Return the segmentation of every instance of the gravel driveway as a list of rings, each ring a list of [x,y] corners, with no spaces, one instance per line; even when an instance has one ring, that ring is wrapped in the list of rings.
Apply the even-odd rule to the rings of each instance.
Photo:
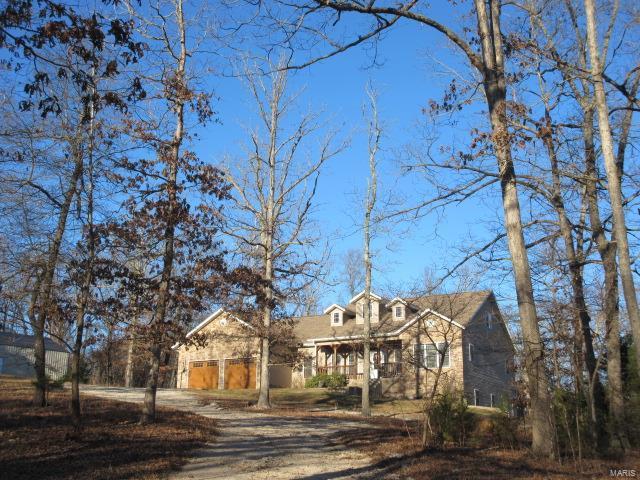
[[[342,446],[333,445],[330,439],[336,432],[359,428],[358,422],[341,419],[321,417],[290,417],[242,411],[223,410],[213,405],[201,405],[197,398],[188,391],[168,390],[158,390],[157,400],[158,405],[187,411],[216,419],[219,425],[220,433],[215,442],[208,445],[197,453],[185,467],[171,478],[183,480],[190,479],[265,480],[303,479],[307,480],[370,479],[383,478],[383,474],[371,466],[371,459],[359,452]],[[143,389],[86,386],[81,389],[86,394],[123,401],[141,402],[144,394]]]

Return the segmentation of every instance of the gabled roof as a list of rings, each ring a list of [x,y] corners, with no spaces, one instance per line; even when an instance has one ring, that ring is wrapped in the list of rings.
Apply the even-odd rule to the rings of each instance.
[[[378,323],[371,324],[372,336],[393,336],[401,333],[425,315],[433,314],[464,329],[484,303],[493,295],[491,291],[486,291],[465,292],[450,294],[428,295],[420,297],[406,298],[406,305],[417,313],[410,314],[402,321],[395,320],[390,310],[381,309]],[[295,318],[294,330],[299,340],[304,342],[348,339],[361,338],[363,334],[364,325],[356,323],[354,315],[348,308],[343,317],[343,325],[332,325],[328,315],[321,315],[307,316]]]
[[[361,298],[365,295],[365,291],[362,291],[362,292],[353,297],[349,302],[351,304],[355,303]],[[370,292],[370,298],[371,298],[378,301],[382,300],[382,297],[381,297],[376,294],[372,292]]]
[[[238,318],[237,316],[229,314],[229,312],[227,312],[222,308],[220,308],[208,316],[195,327],[186,334],[186,338],[189,338],[204,328],[216,319],[223,314],[227,314],[228,318],[232,319],[251,329],[254,329],[254,327],[248,323]],[[171,348],[174,349],[178,348],[180,346],[180,342],[176,342]]]
[[[339,310],[343,312],[347,311],[346,310],[345,308],[335,303],[325,309],[323,313],[327,314],[334,310]]]
[[[403,299],[399,297],[396,297],[387,302],[385,306],[387,307],[387,308],[392,306],[397,303],[400,303],[406,306],[407,304],[407,302]]]
[[[371,332],[373,337],[392,337],[400,334],[425,315],[432,314],[464,330],[485,302],[493,297],[493,292],[489,290],[447,294],[428,295],[403,299],[408,310],[415,313],[408,314],[403,322],[393,318],[392,311],[381,306],[379,317],[379,322],[371,324]],[[294,318],[294,332],[300,341],[305,342],[355,339],[363,337],[364,325],[356,323],[354,311],[351,304],[344,307],[334,304],[325,310],[325,314],[299,317]],[[187,334],[187,338],[200,331],[221,315],[228,312],[221,308],[207,317]],[[332,324],[328,313],[335,308],[343,311],[343,325]],[[252,329],[251,325],[235,316],[229,314],[228,317]],[[355,301],[361,297],[363,293],[354,297]],[[176,343],[172,348],[177,348],[180,343]]]

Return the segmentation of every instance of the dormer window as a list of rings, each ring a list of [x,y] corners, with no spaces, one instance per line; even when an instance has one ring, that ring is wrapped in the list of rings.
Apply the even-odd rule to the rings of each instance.
[[[334,327],[343,325],[343,314],[345,310],[344,308],[334,303],[323,312],[329,316],[330,326]]]
[[[377,300],[372,300],[370,304],[370,319],[371,323],[378,323],[379,319],[379,304]],[[365,303],[362,299],[357,302],[356,307],[356,323],[360,324],[364,324],[365,307],[364,309]]]
[[[404,321],[405,319],[406,301],[398,297],[396,297],[389,302],[385,306],[391,310],[393,320],[398,321]]]

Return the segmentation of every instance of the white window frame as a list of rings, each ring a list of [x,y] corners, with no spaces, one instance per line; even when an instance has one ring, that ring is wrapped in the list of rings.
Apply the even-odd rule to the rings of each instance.
[[[480,406],[480,393],[479,389],[474,388],[473,391],[473,398],[474,406]]]
[[[400,305],[399,305],[395,307],[394,312],[394,317],[397,318],[401,318],[404,316],[403,307]]]
[[[336,311],[333,314],[332,319],[332,323],[335,324],[339,324],[340,322],[340,312]]]
[[[473,345],[474,344],[470,343],[468,345],[468,358],[469,362],[473,362]]]
[[[435,342],[437,343],[421,344],[420,346],[422,361],[423,366],[428,369],[436,369],[440,367],[440,364],[442,357],[441,345],[447,345],[448,342]],[[427,346],[435,347],[436,361],[434,366],[430,367],[428,364],[427,355]],[[444,361],[442,365],[442,369],[451,367],[451,350],[450,345],[447,348],[446,353],[444,357],[445,363]]]
[[[490,393],[490,405],[493,409],[495,406],[495,395],[492,393]]]

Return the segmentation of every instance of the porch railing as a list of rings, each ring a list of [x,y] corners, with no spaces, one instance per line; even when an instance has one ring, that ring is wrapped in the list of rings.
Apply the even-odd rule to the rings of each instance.
[[[389,378],[399,376],[402,374],[402,363],[398,362],[389,362],[381,364],[380,363],[377,367],[373,367],[378,369],[378,374],[379,378]]]
[[[346,364],[348,365],[324,366],[318,366],[316,370],[318,374],[341,374],[346,376],[351,379],[362,379],[363,375],[357,372],[357,366],[354,364]],[[396,362],[388,362],[371,367],[378,370],[378,378],[387,378],[399,376],[402,372],[402,363]]]
[[[344,375],[348,378],[353,379],[362,379],[362,373],[357,373],[357,367],[354,363],[353,365],[347,364],[348,365],[326,366],[317,366],[317,374],[340,374]]]

